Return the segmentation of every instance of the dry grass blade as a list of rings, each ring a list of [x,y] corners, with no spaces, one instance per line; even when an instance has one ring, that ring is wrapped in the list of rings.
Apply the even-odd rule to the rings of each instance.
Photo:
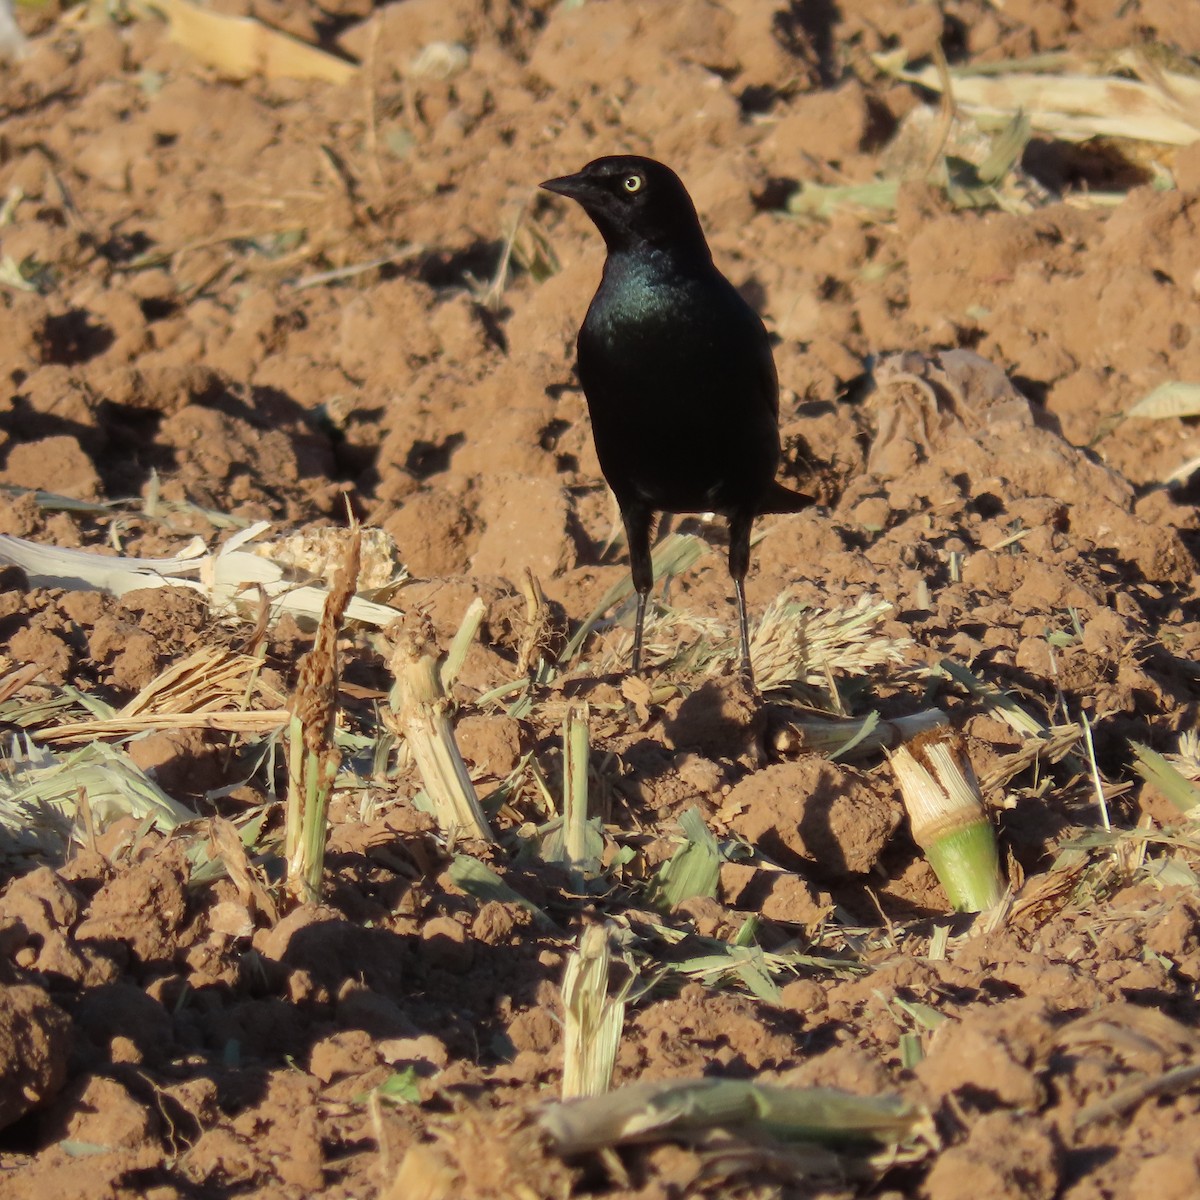
[[[535,282],[541,283],[560,271],[561,265],[548,235],[533,218],[527,216],[518,228],[512,245],[512,259],[532,276]]]
[[[205,729],[247,735],[272,733],[286,725],[290,716],[287,709],[212,712],[208,713],[155,713],[127,718],[117,717],[77,722],[38,730],[35,735],[39,741],[48,744],[87,741],[98,739],[118,739],[145,732],[199,729]]]
[[[160,12],[168,20],[171,38],[228,78],[243,79],[258,75],[268,78],[290,78],[344,84],[354,81],[358,73],[358,66],[313,47],[247,17],[235,17],[200,8],[184,0],[145,0],[145,6]]]
[[[589,818],[590,709],[586,701],[570,700],[563,707],[563,769],[561,819],[551,821],[541,844],[542,857],[547,861],[562,863],[567,869],[571,887],[582,893],[588,890],[588,880],[600,875],[605,843],[600,816]]]
[[[522,675],[532,680],[543,681],[552,675],[552,665],[564,639],[555,627],[550,606],[539,581],[527,566],[523,572],[522,587],[526,604],[524,627],[521,632],[517,658],[518,669]]]
[[[1133,769],[1140,777],[1163,794],[1181,814],[1195,815],[1200,805],[1200,787],[1184,775],[1175,764],[1143,744],[1136,742],[1130,742],[1136,759]]]
[[[1007,120],[978,121],[958,111],[949,70],[937,46],[935,69],[941,82],[942,100],[936,111],[922,106],[907,113],[880,162],[881,177],[863,184],[838,185],[804,184],[787,202],[787,211],[794,216],[828,218],[838,211],[860,213],[865,217],[894,211],[902,180],[921,179],[942,190],[949,204],[958,209],[999,207],[1011,212],[1025,212],[1048,198],[1039,185],[1021,170],[1021,160],[1032,129],[1024,112],[1010,113]]]
[[[562,1095],[564,1100],[576,1097],[601,1095],[609,1089],[624,1020],[625,1004],[623,999],[610,997],[608,993],[611,958],[608,927],[604,925],[589,925],[581,934],[577,951],[570,956],[564,974],[562,993],[564,1012],[564,1057]]]
[[[522,228],[530,202],[527,196],[519,205],[509,225],[508,231],[504,239],[499,260],[491,282],[486,287],[481,284],[474,289],[477,300],[493,313],[500,313],[504,304],[504,293],[508,283],[510,274],[510,265],[516,253],[516,244]]]
[[[0,286],[9,288],[16,291],[35,293],[40,290],[37,280],[40,273],[39,266],[36,260],[28,258],[18,262],[9,255],[1,255],[0,260]]]
[[[763,692],[795,682],[825,685],[834,673],[862,674],[879,665],[905,662],[912,640],[877,633],[877,627],[893,610],[892,604],[865,595],[846,608],[827,610],[811,609],[785,592],[770,604],[752,630],[750,650],[755,679]],[[648,667],[675,663],[681,669],[698,669],[709,675],[729,674],[740,660],[740,648],[736,631],[725,623],[673,609],[647,615],[643,658]],[[627,661],[632,647],[632,632],[625,631],[609,642],[600,664],[600,670],[615,669]]]
[[[70,783],[54,782],[49,772],[60,765],[58,760],[27,742],[23,748],[19,738],[14,740],[10,759],[0,762],[0,860],[18,860],[28,858],[50,859],[63,857],[78,823],[77,818],[79,791],[72,793]]]
[[[1185,777],[1194,782],[1200,783],[1200,730],[1188,729],[1180,733],[1177,752],[1163,756]]]
[[[418,243],[411,243],[402,246],[390,254],[375,257],[361,262],[317,272],[304,276],[291,283],[292,290],[301,291],[331,283],[353,278],[376,270],[384,266],[401,264],[421,257],[427,252],[427,247]]]
[[[642,661],[645,668],[656,668],[672,665],[688,669],[700,663],[708,666],[716,650],[727,649],[731,662],[737,653],[727,623],[677,609],[648,606],[645,620]],[[632,629],[622,628],[606,640],[596,668],[599,673],[622,672],[629,663],[633,644]]]
[[[0,776],[0,823],[7,842],[19,848],[30,843],[29,830],[50,854],[64,851],[79,814],[81,792],[85,797],[96,824],[101,828],[124,816],[151,821],[166,832],[198,818],[196,813],[164,793],[125,753],[98,741],[60,757],[26,742],[14,744],[10,758]]]
[[[1074,724],[1052,725],[1036,736],[1028,736],[1017,750],[1000,758],[980,779],[980,787],[986,793],[1001,789],[1018,774],[1039,762],[1055,763],[1061,760],[1074,750],[1083,734],[1081,727]]]
[[[1147,1099],[1190,1089],[1200,1083],[1200,1064],[1190,1063],[1163,1072],[1153,1077],[1141,1080],[1116,1090],[1113,1094],[1100,1101],[1079,1110],[1074,1119],[1075,1128],[1079,1129],[1098,1121],[1121,1116]]]
[[[938,665],[940,670],[985,704],[986,709],[993,710],[1018,734],[1040,736],[1046,732],[1047,726],[1017,703],[1012,697],[995,686],[980,679],[964,666],[950,659],[943,659]]]
[[[231,822],[215,816],[209,823],[209,833],[214,857],[221,860],[230,879],[237,890],[239,898],[251,922],[256,911],[262,913],[272,925],[278,921],[278,911],[273,898],[250,860],[238,830]]]
[[[0,723],[26,734],[38,736],[39,740],[50,740],[42,737],[42,732],[54,723],[76,718],[82,713],[90,713],[98,719],[110,718],[111,714],[96,697],[67,687],[56,694],[38,699],[27,699],[18,694],[0,703]]]
[[[114,716],[58,725],[38,730],[36,737],[46,743],[124,736],[151,730],[190,729],[218,729],[231,732],[250,733],[272,732],[288,722],[288,710],[282,707],[284,697],[264,684],[260,676],[261,661],[255,657],[212,646],[201,648],[153,679]],[[251,697],[272,706],[263,710],[245,707]]]
[[[293,897],[307,902],[319,899],[326,840],[326,814],[341,755],[335,744],[338,676],[337,637],[356,585],[360,562],[360,530],[355,524],[346,539],[343,563],[331,588],[312,648],[301,658],[299,676],[290,705],[287,808],[285,838],[287,889]]]
[[[1162,482],[1169,484],[1184,483],[1200,470],[1200,455],[1186,461],[1166,475]]]
[[[984,704],[986,710],[993,711],[1015,732],[1025,738],[1031,738],[1036,749],[1053,748],[1056,752],[1073,731],[1076,740],[1083,731],[1074,725],[1050,726],[1026,710],[1010,695],[994,685],[978,678],[966,667],[949,658],[940,660],[937,670],[952,679]],[[1050,761],[1064,761],[1074,774],[1088,773],[1088,765],[1064,748],[1058,759],[1046,754]]]
[[[0,0],[0,61],[5,59],[16,60],[24,57],[28,50],[28,41],[14,19],[11,0]]]
[[[781,1004],[781,992],[772,978],[772,971],[786,971],[789,965],[785,956],[768,955],[758,945],[741,945],[719,944],[715,953],[690,958],[670,965],[668,969],[702,982],[709,988],[729,985],[738,980],[756,998],[772,1005]]]
[[[977,164],[959,156],[947,154],[943,160],[948,198],[956,208],[982,208],[1005,205],[1000,188],[1014,168],[1018,166],[1030,136],[1031,129],[1028,117],[1022,112],[1018,112],[995,137],[982,161]]]
[[[863,674],[871,668],[890,663],[903,663],[912,644],[909,638],[895,638],[876,632],[878,626],[894,609],[890,603],[864,595],[848,608],[825,610],[811,609],[784,593],[769,605],[751,637],[751,655],[756,679],[763,690],[796,681],[822,685],[836,672]],[[734,649],[731,641],[728,653],[732,656]]]
[[[1170,381],[1159,385],[1138,401],[1126,412],[1125,416],[1147,419],[1163,419],[1177,417],[1192,417],[1200,415],[1200,384],[1180,381]]]
[[[169,668],[144,687],[117,715],[125,718],[150,713],[175,713],[180,714],[219,711],[242,702],[257,679],[262,663],[257,657],[209,646],[200,649]],[[278,704],[284,698],[273,691],[270,698]]]
[[[1034,877],[1015,895],[1009,910],[1009,923],[1029,929],[1037,929],[1048,922],[1071,902],[1089,865],[1089,855],[1079,850],[1071,850],[1061,855],[1049,872]]]
[[[4,703],[19,692],[23,688],[42,674],[43,668],[39,662],[26,663],[7,672],[0,679],[0,703]]]
[[[449,871],[452,881],[465,892],[484,902],[498,902],[517,906],[529,913],[537,925],[546,930],[556,933],[560,932],[553,920],[542,910],[510,886],[495,871],[479,860],[467,854],[456,854],[452,861]]]
[[[9,535],[0,535],[0,561],[20,567],[33,585],[65,588],[102,590],[117,595],[139,588],[166,585],[180,577],[198,573],[204,553],[203,544],[196,538],[180,555],[161,559],[117,557],[76,549],[45,545]]]

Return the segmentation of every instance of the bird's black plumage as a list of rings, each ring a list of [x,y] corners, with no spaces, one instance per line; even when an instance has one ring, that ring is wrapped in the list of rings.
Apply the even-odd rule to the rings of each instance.
[[[652,586],[650,535],[654,512],[717,512],[729,519],[729,567],[737,593],[743,671],[751,673],[744,588],[754,516],[764,513],[797,511],[812,501],[774,480],[780,457],[777,377],[769,339],[760,318],[715,266],[691,198],[677,175],[659,161],[637,156],[609,156],[592,161],[578,173],[544,182],[541,187],[577,200],[601,231],[608,251],[601,282],[578,335],[578,370],[588,404],[600,466],[618,501],[627,535],[633,580],[638,597],[633,668],[639,671],[646,598]]]

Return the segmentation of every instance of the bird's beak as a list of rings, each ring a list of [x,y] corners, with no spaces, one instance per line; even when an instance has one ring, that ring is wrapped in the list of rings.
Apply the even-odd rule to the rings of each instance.
[[[590,191],[589,182],[583,175],[576,174],[559,177],[542,182],[539,186],[544,189],[580,201]]]

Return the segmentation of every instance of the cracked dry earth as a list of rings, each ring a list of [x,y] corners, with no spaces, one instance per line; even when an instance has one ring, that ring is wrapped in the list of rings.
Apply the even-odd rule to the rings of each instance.
[[[428,612],[444,650],[475,596],[487,610],[454,689],[459,740],[501,840],[472,846],[523,900],[474,898],[450,877],[451,850],[412,801],[421,784],[401,758],[367,765],[333,803],[324,903],[274,912],[195,862],[220,816],[277,845],[279,774],[252,740],[195,728],[116,739],[121,751],[198,819],[169,834],[121,819],[41,858],[6,829],[0,920],[0,1198],[770,1196],[1186,1200],[1200,1193],[1200,925],[1199,844],[1164,796],[1134,773],[1131,739],[1171,754],[1198,720],[1197,484],[1171,475],[1200,454],[1196,418],[1120,419],[1157,384],[1200,379],[1200,143],[1141,159],[1127,147],[1072,147],[1035,135],[1024,156],[1036,201],[962,210],[918,177],[900,186],[895,208],[800,221],[781,210],[796,182],[863,183],[883,169],[901,128],[936,99],[877,70],[875,52],[982,64],[1059,50],[1092,58],[1145,42],[1200,56],[1200,8],[1173,0],[843,0],[837,6],[765,0],[550,3],[543,0],[224,0],[217,4],[364,63],[349,84],[221,78],[150,15],[118,24],[92,8],[19,10],[29,53],[0,67],[0,475],[0,532],[40,543],[162,556],[263,518],[280,530],[360,520],[391,535],[410,576],[391,603]],[[558,795],[564,683],[541,689],[519,717],[481,696],[518,677],[528,567],[562,626],[574,629],[627,570],[573,371],[573,338],[603,261],[599,240],[580,212],[534,192],[536,182],[618,149],[651,154],[675,166],[692,190],[719,263],[762,313],[777,342],[787,480],[821,498],[808,512],[764,520],[747,591],[757,615],[780,593],[825,611],[872,597],[892,605],[877,632],[907,646],[901,659],[758,700],[674,662],[632,688],[612,668],[628,631],[601,630],[570,677],[592,705],[592,789],[611,837],[634,852],[587,897],[520,846],[547,813],[531,769]],[[559,983],[581,927],[605,916],[637,947],[649,975],[734,937],[752,913],[760,946],[791,961],[764,1000],[733,980],[666,974],[626,1014],[614,1083],[709,1075],[904,1096],[933,1113],[937,1147],[871,1177],[800,1180],[769,1155],[718,1169],[704,1147],[663,1142],[563,1163],[532,1124],[562,1079]],[[6,742],[69,686],[116,707],[200,647],[259,648],[265,683],[286,697],[312,633],[285,617],[265,632],[211,614],[199,594],[177,588],[109,594],[34,585],[6,566],[0,608]],[[831,709],[833,686],[846,712],[898,717],[935,705],[951,716],[987,789],[1016,898],[986,918],[955,916],[910,836],[882,753],[834,761],[781,736],[797,697]],[[679,816],[693,807],[728,848],[716,893],[650,919],[641,884],[675,848]],[[1051,725],[1088,720],[1115,837],[1104,840],[1083,742],[1054,764],[936,665],[950,659]],[[690,522],[714,548],[671,582],[671,608],[732,632],[720,529]],[[342,724],[366,730],[390,685],[376,641],[353,625],[343,636]],[[376,1088],[411,1067],[417,1094],[382,1104]],[[663,624],[666,658],[696,632]]]

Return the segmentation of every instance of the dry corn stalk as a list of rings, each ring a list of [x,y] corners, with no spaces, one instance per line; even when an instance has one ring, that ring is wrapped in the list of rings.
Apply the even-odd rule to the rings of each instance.
[[[486,603],[477,595],[471,601],[449,648],[445,659],[441,664],[439,675],[443,689],[448,691],[456,681],[464,663],[470,647],[479,631],[486,611]]]
[[[570,957],[565,970],[562,988],[564,1011],[564,1060],[562,1094],[564,1100],[575,1097],[601,1095],[609,1089],[622,1029],[625,1007],[624,999],[609,997],[608,990],[611,958],[608,927],[604,925],[589,925],[581,934],[577,951]]]
[[[526,604],[524,628],[521,633],[518,651],[518,667],[522,675],[537,679],[538,674],[552,658],[551,652],[555,639],[550,609],[540,582],[526,566],[522,586]]]
[[[712,1077],[699,1079],[673,1079],[634,1083],[598,1098],[580,1099],[546,1107],[538,1121],[555,1151],[567,1156],[624,1143],[693,1137],[715,1129],[750,1142],[787,1145],[824,1144],[839,1151],[839,1158],[821,1165],[839,1168],[841,1178],[874,1161],[880,1169],[925,1158],[939,1143],[929,1110],[893,1096],[859,1096],[831,1088],[795,1088]]]
[[[1092,74],[1077,70],[1053,73],[1018,69],[1022,64],[1010,64],[1010,70],[1000,71],[991,63],[987,75],[960,66],[950,70],[944,80],[935,66],[909,71],[890,54],[873,56],[877,66],[898,78],[940,93],[949,83],[956,108],[979,121],[989,118],[1006,118],[1018,110],[1026,114],[1035,130],[1071,142],[1096,137],[1128,138],[1170,145],[1188,145],[1195,141],[1200,124],[1196,106],[1200,96],[1200,82],[1193,77],[1157,67],[1140,54],[1122,54],[1122,69],[1140,74],[1143,79],[1131,79],[1114,74]]]
[[[994,831],[961,736],[949,730],[935,729],[919,735],[890,755],[915,841],[922,848],[956,911],[980,912],[994,905],[1005,891]]]
[[[314,902],[319,899],[326,840],[326,813],[341,757],[334,740],[337,708],[338,667],[336,641],[347,608],[354,594],[360,561],[360,532],[356,524],[350,531],[343,562],[330,589],[312,649],[301,658],[297,684],[290,704],[287,806],[285,840],[288,892],[299,900]]]
[[[589,710],[585,700],[568,704],[564,726],[563,747],[563,802],[564,844],[566,859],[571,866],[582,867],[588,858],[588,810]]]
[[[456,741],[449,714],[450,702],[443,689],[431,621],[422,613],[410,613],[399,625],[389,666],[396,682],[388,725],[407,740],[443,834],[448,838],[471,837],[491,841],[492,835]]]

